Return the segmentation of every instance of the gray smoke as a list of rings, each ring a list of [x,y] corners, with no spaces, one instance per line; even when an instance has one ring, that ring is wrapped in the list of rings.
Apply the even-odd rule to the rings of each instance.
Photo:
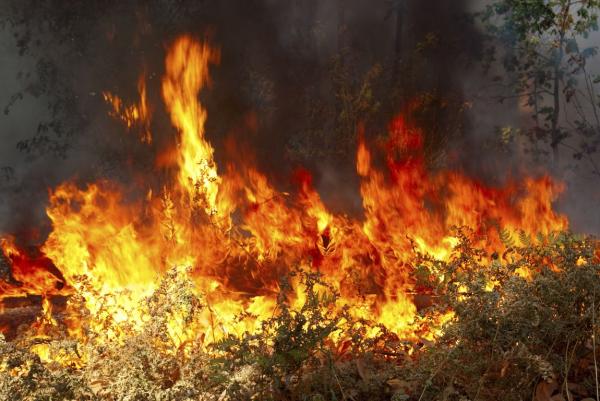
[[[288,189],[291,172],[301,164],[315,173],[316,186],[332,209],[350,213],[361,211],[352,153],[337,157],[336,141],[331,140],[336,124],[335,115],[315,122],[307,118],[316,109],[335,110],[331,72],[333,59],[340,50],[347,51],[352,76],[359,80],[376,62],[383,66],[382,78],[373,89],[384,101],[376,117],[367,123],[368,134],[376,136],[385,131],[385,123],[397,110],[388,88],[395,55],[396,14],[392,6],[397,3],[403,5],[402,60],[409,60],[418,44],[427,41],[431,32],[437,45],[420,53],[423,63],[409,71],[413,92],[430,91],[473,103],[461,126],[460,135],[451,138],[442,128],[456,124],[453,110],[441,109],[429,116],[425,124],[433,143],[441,144],[449,165],[465,170],[494,185],[525,172],[539,175],[548,167],[530,161],[517,144],[506,154],[485,146],[497,134],[496,127],[523,125],[523,114],[516,103],[499,104],[486,96],[489,77],[480,73],[477,60],[481,45],[481,33],[461,21],[464,14],[479,8],[485,1],[429,1],[293,0],[223,0],[185,1],[181,0],[74,2],[5,0],[0,8],[5,17],[0,34],[1,53],[0,106],[9,105],[8,113],[0,115],[0,232],[20,233],[41,242],[49,224],[44,215],[48,189],[68,179],[83,184],[102,177],[134,184],[136,171],[149,171],[157,152],[173,143],[174,134],[160,98],[160,83],[166,46],[182,32],[207,38],[222,49],[222,64],[212,69],[213,85],[200,95],[208,110],[207,135],[215,147],[220,167],[233,156],[227,153],[227,138],[234,137],[244,153],[253,152],[261,170],[266,171],[281,189]],[[136,99],[136,83],[141,70],[146,72],[150,102],[154,107],[153,131],[156,146],[150,148],[139,144],[135,136],[107,115],[107,108],[100,95],[105,89],[131,100]],[[600,219],[592,208],[597,199],[594,185],[575,170],[565,175],[569,188],[559,207],[571,216],[575,230],[600,231]],[[321,153],[309,154],[295,151],[306,143],[309,150],[318,149]],[[27,231],[32,227],[41,228],[37,237]],[[135,196],[135,185],[128,185]],[[248,124],[255,118],[259,125]]]

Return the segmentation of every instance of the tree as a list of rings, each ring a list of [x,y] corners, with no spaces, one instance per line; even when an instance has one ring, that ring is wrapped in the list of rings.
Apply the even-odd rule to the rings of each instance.
[[[531,110],[533,125],[524,131],[535,147],[537,155],[546,152],[537,147],[539,140],[549,144],[555,169],[559,167],[560,155],[563,148],[570,150],[577,160],[586,156],[594,168],[596,174],[600,174],[592,158],[600,143],[600,122],[598,110],[600,106],[594,87],[600,80],[592,75],[586,66],[588,62],[598,52],[596,47],[579,48],[590,33],[598,29],[597,18],[600,2],[595,0],[500,0],[491,3],[478,15],[483,23],[490,42],[485,63],[488,68],[499,56],[505,75],[494,76],[494,81],[503,89],[508,88],[509,92],[503,92],[497,97],[501,102],[511,99],[522,100]],[[568,139],[579,140],[577,145]]]
[[[395,20],[394,33],[394,53],[392,71],[392,84],[393,86],[400,77],[400,70],[403,53],[403,41],[404,19],[404,13],[405,9],[404,0],[393,0],[388,4],[390,5],[386,19],[394,15]]]

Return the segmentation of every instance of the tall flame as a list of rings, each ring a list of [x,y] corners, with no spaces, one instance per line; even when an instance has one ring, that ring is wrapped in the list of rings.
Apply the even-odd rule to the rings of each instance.
[[[169,111],[173,125],[180,130],[180,150],[178,162],[180,167],[179,180],[181,187],[185,189],[195,202],[199,202],[209,214],[217,214],[217,196],[220,179],[213,158],[213,147],[204,139],[204,126],[207,116],[206,111],[198,101],[197,97],[201,88],[209,82],[208,66],[209,62],[218,62],[220,57],[218,52],[211,48],[206,44],[200,44],[185,35],[175,42],[169,52],[166,59],[166,73],[162,83],[162,89],[163,97]]]
[[[406,339],[416,335],[412,324],[417,316],[412,260],[415,250],[445,261],[457,243],[452,227],[468,226],[490,252],[503,249],[498,227],[534,235],[568,228],[566,219],[552,210],[552,203],[563,188],[547,177],[516,182],[501,188],[490,188],[455,171],[429,172],[423,157],[423,135],[400,115],[391,122],[386,155],[387,171],[374,167],[374,157],[365,140],[359,141],[356,164],[365,217],[358,219],[330,212],[313,186],[310,173],[301,169],[294,174],[299,190],[296,198],[276,190],[252,164],[230,169],[219,176],[213,150],[203,131],[208,114],[198,99],[201,89],[209,83],[208,65],[220,61],[218,51],[185,35],[175,41],[168,51],[161,92],[173,125],[177,129],[176,170],[159,195],[150,190],[143,199],[127,200],[119,186],[102,180],[82,188],[67,182],[52,190],[47,212],[54,228],[42,248],[45,257],[84,300],[93,317],[90,330],[106,332],[115,337],[122,336],[121,323],[136,328],[144,326],[144,300],[161,285],[161,278],[169,274],[188,275],[194,279],[194,289],[210,306],[191,332],[183,330],[176,312],[169,323],[169,334],[177,344],[201,335],[214,340],[227,333],[257,330],[261,320],[273,316],[280,279],[295,266],[322,272],[341,294],[340,308],[348,304],[352,315],[378,322]],[[5,294],[56,292],[56,275],[48,271],[38,259],[33,264],[6,238],[0,245],[22,287],[0,284]],[[82,333],[71,320],[70,333]]]

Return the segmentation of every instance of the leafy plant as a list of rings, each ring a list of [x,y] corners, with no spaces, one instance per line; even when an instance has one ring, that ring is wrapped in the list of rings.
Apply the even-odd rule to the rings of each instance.
[[[586,66],[597,53],[596,46],[581,48],[583,41],[593,31],[598,31],[598,14],[600,2],[592,0],[581,1],[565,0],[501,0],[490,3],[478,15],[484,26],[490,45],[487,50],[484,65],[490,70],[499,58],[505,73],[494,76],[495,85],[501,90],[496,98],[501,102],[515,98],[530,110],[533,123],[528,129],[514,132],[525,134],[532,144],[531,150],[537,158],[548,153],[538,142],[549,145],[555,164],[559,159],[560,149],[569,150],[576,159],[587,157],[596,174],[599,174],[591,155],[597,151],[600,123],[598,110],[600,105],[595,86],[599,82]]]
[[[419,380],[423,385],[421,399],[460,399],[481,400],[494,399],[515,400],[530,399],[532,393],[540,393],[535,400],[549,400],[552,395],[561,394],[566,399],[596,395],[597,375],[595,337],[598,333],[596,317],[600,303],[600,265],[595,253],[596,245],[595,241],[575,237],[569,234],[559,234],[540,238],[536,243],[510,247],[500,256],[494,255],[489,263],[483,255],[466,242],[457,248],[450,262],[443,266],[444,282],[437,290],[443,294],[440,304],[453,309],[455,316],[438,342],[417,359],[416,370],[420,372]]]
[[[415,321],[435,329],[441,316],[451,317],[434,342],[421,337],[405,341],[372,322],[352,318],[341,304],[336,290],[319,273],[297,269],[282,281],[274,315],[263,322],[258,332],[227,336],[205,348],[202,338],[179,343],[175,337],[166,335],[172,316],[177,316],[181,331],[191,330],[208,306],[189,279],[184,269],[173,269],[145,303],[147,316],[141,331],[125,327],[127,336],[95,335],[83,324],[91,317],[84,311],[80,312],[81,330],[88,330],[85,341],[72,341],[54,328],[44,337],[31,338],[26,331],[10,342],[0,339],[0,399],[45,400],[291,400],[445,400],[532,399],[540,401],[592,398],[600,389],[597,383],[597,318],[600,301],[600,268],[596,240],[561,232],[532,238],[520,233],[502,232],[507,248],[491,254],[479,248],[475,234],[458,229],[456,247],[447,262],[416,253],[413,261],[415,282],[433,301],[420,311]],[[53,362],[42,361],[33,351],[40,345],[47,346]],[[75,309],[85,309],[83,299],[71,298],[69,317]]]

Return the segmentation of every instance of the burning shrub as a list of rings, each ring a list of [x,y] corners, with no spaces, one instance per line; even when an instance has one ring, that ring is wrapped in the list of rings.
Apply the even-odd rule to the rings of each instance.
[[[179,318],[181,332],[191,329],[208,306],[194,293],[193,286],[182,269],[172,269],[156,291],[145,300],[147,313],[144,317],[145,324],[140,331],[126,324],[121,326],[124,336],[90,331],[75,344],[67,344],[57,327],[53,337],[43,339],[47,346],[48,360],[41,360],[28,333],[10,342],[0,341],[0,395],[5,399],[34,400],[228,400],[283,399],[295,400],[358,397],[379,392],[385,385],[385,379],[393,376],[388,372],[368,373],[366,366],[390,369],[370,354],[377,340],[363,337],[370,323],[354,321],[344,309],[333,308],[339,300],[336,290],[317,273],[295,270],[290,278],[282,281],[274,316],[262,322],[260,330],[255,333],[231,334],[207,347],[202,345],[204,337],[176,344],[177,339],[168,334],[174,315]],[[296,280],[303,290],[301,306],[297,309],[297,294],[289,280]],[[100,307],[94,316],[83,310],[79,317],[96,321],[105,312]],[[68,347],[70,358],[56,359],[57,352],[65,353]],[[87,308],[83,302],[73,302],[69,308]],[[383,391],[381,400],[389,398]],[[355,357],[361,358],[358,366]]]
[[[573,363],[588,360],[585,346],[595,322],[594,243],[567,235],[543,236],[568,228],[568,220],[551,207],[563,187],[549,177],[529,178],[498,188],[488,187],[458,171],[430,170],[425,162],[423,133],[403,114],[391,120],[388,140],[381,144],[387,169],[382,169],[364,136],[358,144],[356,165],[364,214],[362,218],[334,213],[324,204],[307,171],[296,172],[297,194],[279,192],[249,160],[228,164],[224,171],[217,168],[213,146],[203,134],[208,113],[197,97],[209,81],[208,65],[219,61],[220,51],[185,34],[174,42],[167,52],[161,93],[177,135],[176,143],[156,160],[166,179],[159,185],[142,182],[144,197],[134,197],[119,185],[102,179],[83,188],[69,181],[51,190],[47,212],[53,228],[42,246],[31,254],[10,238],[0,238],[0,250],[10,266],[11,280],[0,282],[1,299],[35,295],[42,301],[33,323],[4,345],[0,369],[3,395],[23,399],[136,401],[141,400],[385,400],[448,396],[497,398],[509,382],[529,389],[542,377],[549,386],[581,378],[587,369]],[[112,110],[125,122],[151,128],[143,87],[140,83],[140,103],[131,107],[111,100]],[[467,226],[472,232],[454,232],[453,226]],[[151,136],[143,134],[144,146],[152,146]],[[53,296],[66,301],[55,309]],[[529,236],[539,232],[545,234],[533,240]],[[591,386],[577,382],[587,392]]]
[[[300,387],[306,386],[306,382],[318,371],[322,373],[328,363],[330,368],[333,359],[332,351],[327,345],[328,339],[341,331],[343,324],[348,322],[346,313],[336,313],[332,307],[338,297],[334,288],[323,281],[318,273],[295,272],[293,276],[300,275],[306,298],[300,310],[294,310],[290,305],[288,298],[294,295],[290,284],[287,280],[283,282],[278,300],[276,315],[262,323],[261,331],[255,334],[246,333],[240,337],[231,335],[215,344],[214,349],[224,356],[214,361],[222,372],[237,372],[227,389],[231,399],[243,399],[243,394],[260,393],[259,399],[267,399],[278,393],[280,397],[288,397]],[[315,392],[308,388],[308,394]]]
[[[422,337],[406,342],[380,325],[351,317],[346,308],[335,307],[340,300],[337,290],[318,273],[296,269],[281,282],[274,315],[261,322],[258,332],[230,333],[214,343],[199,336],[180,341],[168,333],[175,317],[181,334],[191,329],[211,306],[197,293],[184,268],[170,270],[154,293],[144,300],[146,313],[141,330],[124,325],[127,336],[102,337],[90,332],[75,345],[58,336],[44,339],[52,352],[62,352],[72,358],[42,360],[32,349],[37,345],[28,338],[0,342],[0,398],[5,399],[36,400],[395,400],[526,399],[533,393],[536,401],[563,399],[581,399],[596,394],[596,318],[600,297],[600,270],[595,241],[566,234],[542,236],[533,240],[524,235],[517,241],[503,234],[508,250],[491,258],[473,244],[474,234],[457,233],[459,241],[447,262],[415,253],[415,279],[421,288],[428,288],[433,305],[421,309],[419,324],[434,324],[436,315],[453,316],[442,330],[434,342]]]
[[[596,253],[596,241],[565,234],[537,238],[536,244],[524,235],[521,239],[522,244],[516,247],[512,238],[505,238],[511,246],[501,255],[495,255],[491,263],[482,263],[482,253],[473,248],[465,235],[454,253],[453,258],[442,266],[444,278],[437,289],[444,294],[439,304],[451,308],[455,314],[454,320],[448,325],[439,341],[416,359],[417,379],[425,384],[420,399],[518,400],[530,399],[533,392],[537,401],[548,400],[553,396],[571,400],[595,395],[598,390],[595,336],[598,332],[596,321],[600,299],[600,266]]]
[[[62,400],[95,400],[93,393],[84,380],[82,371],[66,367],[59,367],[45,364],[41,361],[39,356],[28,349],[11,342],[6,342],[4,336],[0,334],[0,399],[5,400],[39,401]]]

